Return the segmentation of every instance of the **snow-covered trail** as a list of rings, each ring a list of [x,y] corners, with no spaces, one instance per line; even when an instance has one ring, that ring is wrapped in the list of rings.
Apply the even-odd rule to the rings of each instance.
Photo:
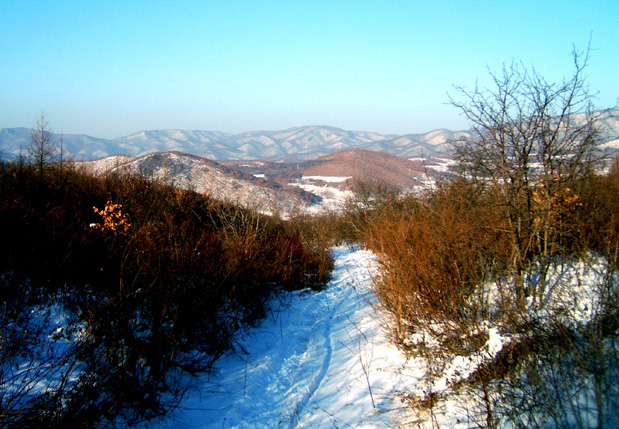
[[[215,374],[202,377],[174,413],[159,421],[150,423],[148,427],[211,427],[224,428],[369,427],[393,427],[398,425],[394,420],[404,406],[398,399],[398,388],[404,390],[406,383],[400,370],[407,362],[399,351],[388,342],[379,317],[372,305],[373,297],[370,288],[371,277],[375,269],[375,256],[369,251],[341,247],[334,250],[335,266],[333,279],[323,291],[302,291],[285,294],[273,303],[268,317],[256,328],[250,330],[237,342],[236,351],[218,361]]]

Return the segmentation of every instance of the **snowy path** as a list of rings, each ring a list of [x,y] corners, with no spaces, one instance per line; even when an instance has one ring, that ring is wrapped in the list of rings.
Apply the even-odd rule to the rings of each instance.
[[[397,388],[404,390],[406,383],[400,370],[407,361],[387,340],[380,320],[371,304],[374,299],[369,289],[375,258],[371,252],[341,247],[334,250],[335,268],[332,282],[322,292],[304,291],[286,294],[274,302],[267,318],[261,325],[248,331],[238,343],[237,352],[224,357],[217,364],[216,375],[204,376],[173,414],[160,421],[149,423],[149,427],[285,428],[320,427],[393,427],[398,425],[392,420],[403,407],[397,396]]]

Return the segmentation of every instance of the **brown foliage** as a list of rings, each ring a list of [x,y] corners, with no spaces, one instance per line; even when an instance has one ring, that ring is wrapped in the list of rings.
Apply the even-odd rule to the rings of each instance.
[[[366,245],[379,254],[383,265],[378,285],[379,297],[387,308],[395,314],[396,327],[395,334],[401,340],[419,327],[432,330],[461,327],[463,334],[475,331],[476,322],[487,315],[488,306],[481,294],[481,288],[486,281],[510,278],[521,283],[526,294],[533,297],[543,293],[544,281],[542,276],[536,286],[525,280],[525,272],[514,271],[514,259],[526,255],[527,259],[516,265],[527,268],[541,263],[543,276],[544,268],[554,257],[581,254],[590,249],[598,251],[617,261],[619,229],[619,208],[615,197],[619,191],[619,171],[615,166],[606,177],[588,175],[578,181],[564,182],[555,181],[548,188],[540,187],[532,189],[531,217],[526,228],[521,224],[520,241],[515,243],[509,210],[502,202],[501,189],[460,179],[440,185],[435,191],[425,196],[386,199],[369,211],[347,213]],[[516,285],[501,281],[504,308],[502,316],[517,324],[522,322],[518,313],[518,297]],[[553,195],[547,195],[550,187]]]
[[[402,339],[417,326],[427,328],[436,323],[462,324],[471,323],[478,308],[472,308],[467,299],[485,275],[490,256],[503,258],[503,246],[492,227],[501,220],[483,201],[484,196],[470,184],[461,181],[449,186],[443,186],[429,198],[412,197],[385,205],[379,209],[367,231],[366,238],[368,246],[380,255],[383,267],[378,288],[379,295],[385,306],[395,313],[395,320],[401,324],[396,331],[396,336]]]
[[[171,369],[206,370],[226,350],[238,329],[245,323],[253,323],[264,315],[266,300],[281,288],[292,289],[320,286],[328,280],[332,262],[326,248],[309,243],[294,225],[197,194],[134,177],[110,176],[98,179],[74,170],[49,166],[43,177],[31,166],[2,165],[0,169],[0,227],[5,243],[0,250],[0,271],[13,272],[21,278],[30,278],[43,302],[49,297],[62,297],[64,303],[85,324],[87,336],[80,357],[85,368],[82,376],[70,391],[73,403],[84,401],[83,407],[69,412],[79,413],[87,421],[104,417],[111,420],[120,415],[129,421],[153,415],[162,405],[156,398],[158,393],[177,389],[170,377]],[[59,409],[49,417],[51,422],[68,417]],[[107,409],[105,416],[89,413],[94,409]],[[15,294],[8,289],[2,288],[2,299]]]
[[[513,198],[528,211],[516,225],[499,186],[459,179],[444,183],[425,196],[387,199],[365,211],[346,214],[366,244],[379,255],[382,268],[376,283],[378,296],[383,306],[392,313],[392,332],[396,342],[411,353],[420,354],[439,372],[445,365],[445,357],[466,356],[479,351],[488,338],[481,324],[489,322],[502,332],[516,334],[499,354],[481,365],[466,382],[479,396],[482,412],[478,417],[480,425],[494,426],[499,420],[517,422],[516,426],[545,426],[545,415],[560,427],[571,414],[583,411],[578,400],[556,400],[577,393],[589,396],[594,389],[596,403],[592,406],[599,420],[615,418],[617,367],[616,339],[617,333],[617,297],[615,279],[619,246],[619,169],[616,162],[606,176],[588,174],[569,180],[556,178],[529,188]],[[562,315],[549,315],[540,320],[533,309],[543,305],[548,293],[558,293],[558,288],[544,290],[549,267],[558,261],[564,262],[575,256],[585,256],[592,251],[605,256],[612,264],[600,289],[602,306],[590,322],[575,321],[565,322]],[[415,406],[433,407],[433,395],[413,400]],[[520,305],[519,285],[530,305],[532,313]],[[496,288],[498,302],[488,299],[489,285]],[[437,342],[430,346],[424,340],[426,332]],[[480,411],[471,409],[471,416]],[[414,333],[424,333],[412,339]]]
[[[583,247],[589,248],[607,255],[615,267],[619,267],[619,198],[619,158],[616,158],[612,164],[608,174],[604,176],[594,176],[580,184],[578,191],[582,198],[582,207],[576,221],[575,229],[579,234],[579,239]]]

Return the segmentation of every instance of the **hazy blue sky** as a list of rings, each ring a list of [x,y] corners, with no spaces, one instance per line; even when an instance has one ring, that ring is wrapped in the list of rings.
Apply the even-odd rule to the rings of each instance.
[[[174,128],[216,130],[236,133],[253,130],[277,130],[300,125],[328,125],[349,129],[401,134],[426,132],[438,128],[464,129],[468,126],[453,108],[444,104],[453,85],[472,86],[477,78],[481,84],[487,82],[488,69],[498,71],[504,63],[518,60],[556,81],[571,73],[571,45],[584,49],[591,37],[592,51],[587,75],[591,88],[599,91],[598,108],[615,105],[619,96],[619,0],[405,1],[321,1],[150,1],[50,1],[0,0],[0,127],[34,126],[36,117],[44,110],[55,132],[84,133],[110,139],[142,130]]]

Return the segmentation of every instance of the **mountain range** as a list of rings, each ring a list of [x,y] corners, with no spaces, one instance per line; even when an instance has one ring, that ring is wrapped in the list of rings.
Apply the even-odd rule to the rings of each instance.
[[[253,131],[236,134],[214,131],[172,129],[143,131],[114,139],[104,139],[81,134],[63,134],[63,147],[78,161],[94,160],[114,155],[125,155],[136,157],[156,152],[177,151],[215,160],[260,160],[298,162],[318,158],[341,150],[352,149],[363,149],[388,153],[405,158],[431,157],[444,155],[450,151],[448,141],[470,136],[472,131],[453,131],[442,129],[420,134],[393,135],[362,131],[349,131],[334,127],[314,125],[290,128],[280,131]],[[0,157],[13,160],[19,156],[20,150],[24,153],[30,139],[31,130],[27,128],[2,128],[0,132]],[[615,149],[619,147],[619,110],[603,113],[597,122],[606,148]]]
[[[433,156],[446,153],[448,149],[446,141],[468,135],[465,131],[454,132],[442,129],[423,134],[395,135],[385,135],[369,132],[349,131],[334,127],[320,126],[303,126],[280,131],[253,131],[235,135],[216,131],[160,130],[142,131],[131,135],[110,140],[98,138],[82,134],[68,134],[62,136],[64,149],[71,153],[75,160],[93,160],[115,155],[125,155],[136,157],[156,152],[177,151],[215,160],[259,160],[297,162],[321,157],[340,150],[353,149],[364,149],[384,152],[403,157]],[[13,159],[19,157],[20,149],[24,153],[30,139],[31,130],[27,128],[0,128],[0,147],[4,158]]]
[[[320,201],[315,185],[344,188],[352,182],[379,183],[409,190],[414,189],[448,170],[451,150],[450,141],[471,135],[472,131],[437,130],[423,134],[410,134],[401,136],[343,130],[335,127],[319,126],[307,126],[278,131],[253,131],[236,135],[214,131],[160,130],[144,131],[112,140],[102,139],[81,134],[62,135],[63,150],[82,166],[96,174],[105,174],[116,171],[140,175],[246,206],[254,207],[265,213],[287,213],[314,205]],[[26,152],[32,130],[27,128],[0,128],[0,158],[15,159]],[[597,124],[602,136],[601,149],[613,153],[619,149],[619,111],[612,111],[601,116]],[[312,188],[314,193],[304,192],[303,186]]]
[[[97,175],[104,175],[112,173],[139,175],[160,182],[206,194],[216,199],[229,201],[242,206],[254,208],[264,213],[278,213],[285,214],[306,209],[321,202],[322,196],[302,189],[308,185],[315,191],[325,187],[346,189],[353,183],[375,183],[410,190],[422,184],[424,178],[429,178],[426,166],[431,169],[433,165],[418,161],[412,161],[390,154],[362,149],[346,149],[317,159],[293,163],[266,161],[239,162],[226,164],[189,154],[176,151],[157,152],[137,157],[121,155],[90,161],[76,162],[78,166]]]

